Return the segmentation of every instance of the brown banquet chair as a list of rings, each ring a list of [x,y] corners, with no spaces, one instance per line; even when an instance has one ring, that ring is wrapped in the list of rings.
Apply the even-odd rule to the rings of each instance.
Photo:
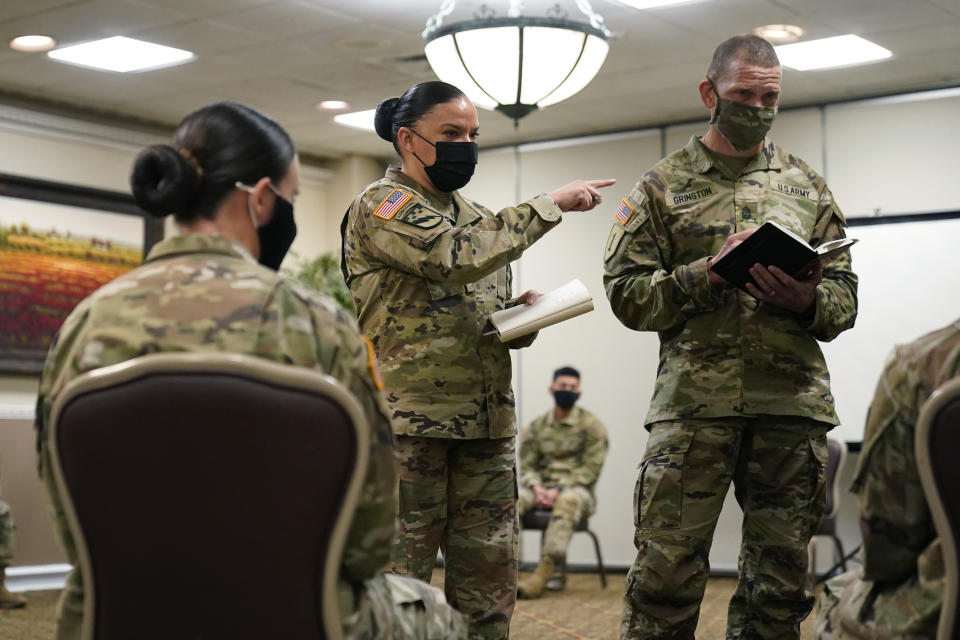
[[[369,434],[361,406],[343,385],[323,373],[240,355],[168,353],[149,355],[84,374],[70,383],[55,401],[49,432],[52,468],[77,549],[85,587],[83,640],[198,638],[263,639],[341,639],[336,584],[341,555],[367,464]]]
[[[924,404],[921,410],[915,434],[915,457],[924,492],[942,548],[945,568],[945,581],[942,605],[938,627],[937,640],[960,640],[960,626],[957,619],[957,612],[960,601],[960,568],[958,556],[957,537],[960,533],[960,467],[956,460],[956,453],[960,448],[960,378],[956,378],[939,387]]]

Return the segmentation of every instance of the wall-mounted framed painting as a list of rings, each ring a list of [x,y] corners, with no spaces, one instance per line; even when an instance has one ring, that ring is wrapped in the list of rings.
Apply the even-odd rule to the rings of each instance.
[[[139,265],[148,251],[163,235],[162,221],[142,212],[129,194],[46,181],[0,173],[0,373],[36,373],[40,371],[52,338],[72,309],[85,297],[119,275]]]

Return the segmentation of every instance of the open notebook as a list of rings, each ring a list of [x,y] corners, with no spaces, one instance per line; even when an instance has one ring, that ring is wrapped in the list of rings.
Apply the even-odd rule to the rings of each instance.
[[[594,309],[593,300],[584,284],[578,279],[574,279],[558,288],[546,293],[532,305],[519,305],[493,313],[489,319],[493,329],[484,335],[497,334],[502,342],[507,342],[516,338],[588,312]]]

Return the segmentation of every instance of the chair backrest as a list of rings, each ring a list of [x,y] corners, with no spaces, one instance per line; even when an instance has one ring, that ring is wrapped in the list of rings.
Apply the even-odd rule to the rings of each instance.
[[[926,402],[920,413],[915,436],[915,452],[918,469],[932,517],[942,548],[945,567],[946,582],[938,629],[938,640],[954,640],[960,638],[956,614],[960,597],[960,570],[956,538],[960,533],[960,466],[956,461],[956,454],[960,447],[960,378],[956,378],[941,386]]]
[[[825,470],[826,498],[824,512],[824,518],[836,518],[840,504],[840,487],[837,479],[844,466],[848,452],[848,448],[845,442],[835,438],[827,437],[828,458]]]
[[[343,547],[367,465],[369,434],[362,408],[346,388],[323,373],[246,356],[166,353],[146,356],[81,375],[65,388],[52,409],[50,435],[52,469],[76,545],[85,587],[83,640],[186,638],[341,638],[336,582]]]

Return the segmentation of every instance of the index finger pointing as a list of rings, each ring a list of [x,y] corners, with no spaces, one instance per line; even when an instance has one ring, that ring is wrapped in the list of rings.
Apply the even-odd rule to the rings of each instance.
[[[584,181],[589,185],[596,188],[601,188],[605,187],[610,186],[616,183],[616,179],[598,179],[594,180],[590,180]]]

